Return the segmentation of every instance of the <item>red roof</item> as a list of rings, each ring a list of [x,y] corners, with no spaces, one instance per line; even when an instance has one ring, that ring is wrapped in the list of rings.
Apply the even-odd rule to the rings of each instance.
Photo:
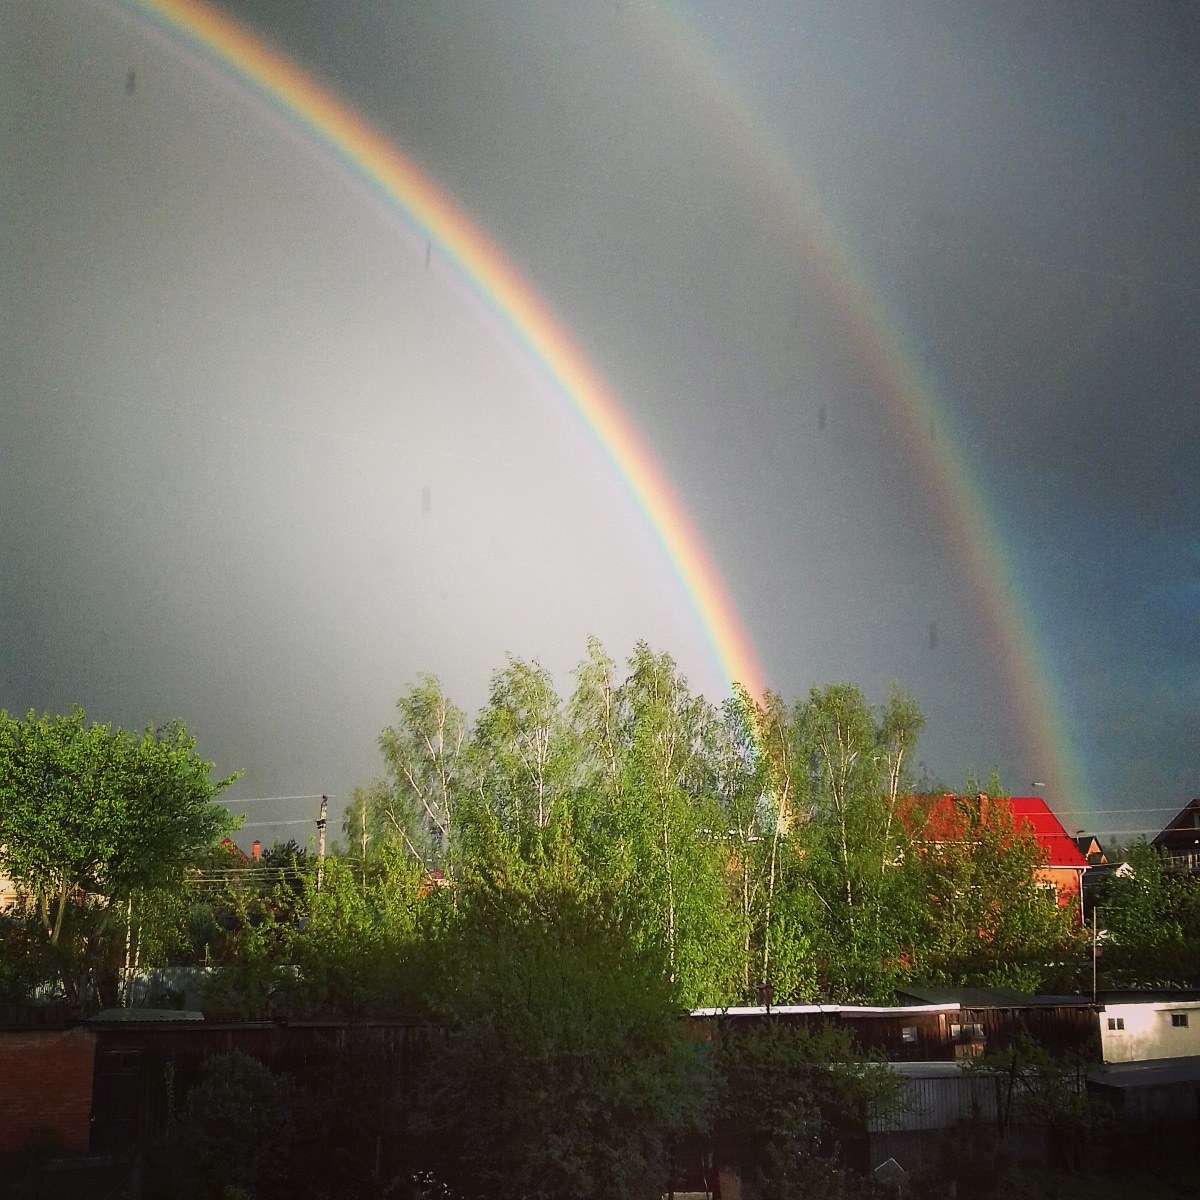
[[[1012,797],[1007,801],[1015,823],[1029,825],[1040,844],[1047,853],[1047,867],[1087,869],[1088,863],[1075,841],[1071,838],[1043,799],[1039,797]]]
[[[992,803],[1008,806],[1014,826],[1026,825],[1031,830],[1046,856],[1046,868],[1086,869],[1088,865],[1086,858],[1041,797],[1014,797]],[[920,811],[919,804],[925,801],[924,833],[934,841],[953,840],[962,836],[962,815],[956,806],[964,801],[949,795],[938,797],[907,797],[906,809]]]

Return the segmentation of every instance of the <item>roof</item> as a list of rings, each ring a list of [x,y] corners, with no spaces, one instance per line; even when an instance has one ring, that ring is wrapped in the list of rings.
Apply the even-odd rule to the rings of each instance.
[[[1200,1056],[1186,1056],[1176,1058],[1114,1063],[1095,1068],[1088,1073],[1089,1082],[1096,1085],[1127,1089],[1185,1083],[1200,1083]]]
[[[1192,998],[1147,998],[1135,997],[1117,1000],[1109,999],[1104,1002],[1104,1011],[1127,1010],[1131,1008],[1139,1008],[1153,1012],[1195,1011],[1200,1008],[1200,999]]]
[[[1185,837],[1200,840],[1196,830],[1200,830],[1200,798],[1195,798],[1188,802],[1153,840],[1151,844],[1160,845],[1169,841],[1173,842]]]
[[[1047,854],[1047,866],[1087,869],[1088,863],[1074,839],[1067,834],[1061,823],[1041,797],[1010,797],[1008,802],[1015,823],[1028,825]]]
[[[1101,990],[1098,994],[1099,1004],[1159,1003],[1167,1006],[1194,1001],[1200,1001],[1200,989],[1138,989],[1136,990]]]
[[[860,1017],[910,1015],[925,1013],[956,1012],[960,1006],[956,1003],[944,1003],[937,1003],[897,1006],[879,1006],[828,1004],[753,1006],[741,1006],[698,1008],[690,1012],[690,1017],[745,1017],[807,1015],[835,1015],[849,1018]]]
[[[1032,994],[1005,987],[919,987],[907,986],[895,993],[900,1000],[914,1000],[926,1004],[954,1004],[964,1009],[989,1008],[1066,1007],[1095,1008],[1090,996],[1074,995],[1050,995]]]
[[[993,807],[1007,808],[1014,825],[1029,827],[1046,857],[1045,867],[1085,871],[1088,867],[1087,859],[1042,798],[1038,797],[1015,797],[993,800],[984,796],[968,799],[947,794],[941,796],[925,797],[911,796],[906,798],[902,815],[905,820],[924,812],[924,835],[935,841],[950,841],[962,838],[971,819],[965,815],[963,807],[978,808],[980,823],[985,823]]]
[[[88,1019],[92,1023],[115,1023],[130,1024],[195,1022],[204,1020],[203,1013],[185,1010],[142,1008],[112,1008],[99,1011]]]

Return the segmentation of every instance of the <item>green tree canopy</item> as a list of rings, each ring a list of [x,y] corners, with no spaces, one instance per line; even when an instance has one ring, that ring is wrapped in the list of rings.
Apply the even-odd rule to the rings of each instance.
[[[16,717],[0,712],[0,842],[5,870],[35,900],[49,938],[57,942],[69,903],[84,904],[91,897],[107,902],[178,882],[185,868],[234,826],[233,817],[211,800],[238,776],[211,781],[212,764],[198,756],[194,739],[179,722],[138,734],[104,724],[87,724],[84,711],[77,707],[71,714]]]
[[[197,754],[194,739],[179,722],[135,734],[118,727],[88,722],[82,708],[69,714],[15,717],[0,711],[0,862],[8,875],[33,901],[35,920],[68,997],[79,1003],[91,992],[83,985],[111,968],[113,927],[127,928],[125,903],[136,894],[162,896],[182,883],[185,870],[236,824],[228,812],[211,801],[236,775],[214,782],[210,776],[212,765]]]

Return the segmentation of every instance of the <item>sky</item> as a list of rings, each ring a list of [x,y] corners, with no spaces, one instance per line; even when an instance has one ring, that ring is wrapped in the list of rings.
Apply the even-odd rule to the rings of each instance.
[[[856,682],[878,703],[893,682],[916,696],[929,722],[917,756],[927,774],[951,787],[996,769],[1009,792],[1044,795],[1069,829],[1152,833],[1200,789],[1200,221],[1200,11],[1174,4],[893,3],[407,3],[221,0],[231,15],[379,132],[479,228],[605,382],[697,531],[772,688],[791,700],[828,681]],[[620,661],[639,638],[673,654],[695,687],[720,701],[730,680],[663,531],[513,320],[448,248],[268,96],[183,37],[117,0],[1,0],[0,65],[4,421],[0,436],[0,708],[59,711],[80,702],[92,717],[136,727],[182,717],[221,773],[240,769],[244,838],[308,837],[317,793],[331,794],[333,814],[383,767],[376,743],[397,699],[427,670],[471,713],[509,653],[548,666],[564,692],[592,634]]]

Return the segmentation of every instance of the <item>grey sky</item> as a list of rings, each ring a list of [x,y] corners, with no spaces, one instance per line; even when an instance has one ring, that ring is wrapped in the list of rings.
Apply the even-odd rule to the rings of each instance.
[[[1067,824],[1147,829],[1199,790],[1200,516],[1197,494],[1199,68],[1196,18],[1178,5],[1123,5],[1101,20],[1093,6],[884,4],[649,7],[640,3],[395,5],[230,2],[227,6],[391,136],[505,249],[617,390],[701,528],[757,643],[770,683],[790,698],[825,680],[853,679],[881,700],[891,679],[915,692],[930,720],[921,758],[949,783],[996,766],[1014,792],[1046,778],[1010,709],[1006,681],[940,514],[930,511],[855,335],[804,251],[804,229],[710,118],[705,89],[730,88],[797,167],[946,402],[946,437],[991,507],[1065,707],[1096,815],[1064,812]],[[4,255],[6,418],[3,445],[0,705],[60,708],[78,699],[96,716],[132,723],[183,715],[222,769],[247,768],[240,795],[344,792],[379,769],[374,738],[418,670],[435,671],[470,710],[506,651],[542,659],[561,680],[593,632],[619,657],[638,636],[675,653],[696,685],[719,695],[717,669],[647,528],[597,449],[521,349],[445,264],[293,127],[224,76],[107,5],[9,2],[2,8],[6,223],[15,253]],[[715,74],[686,78],[698,55]]]

